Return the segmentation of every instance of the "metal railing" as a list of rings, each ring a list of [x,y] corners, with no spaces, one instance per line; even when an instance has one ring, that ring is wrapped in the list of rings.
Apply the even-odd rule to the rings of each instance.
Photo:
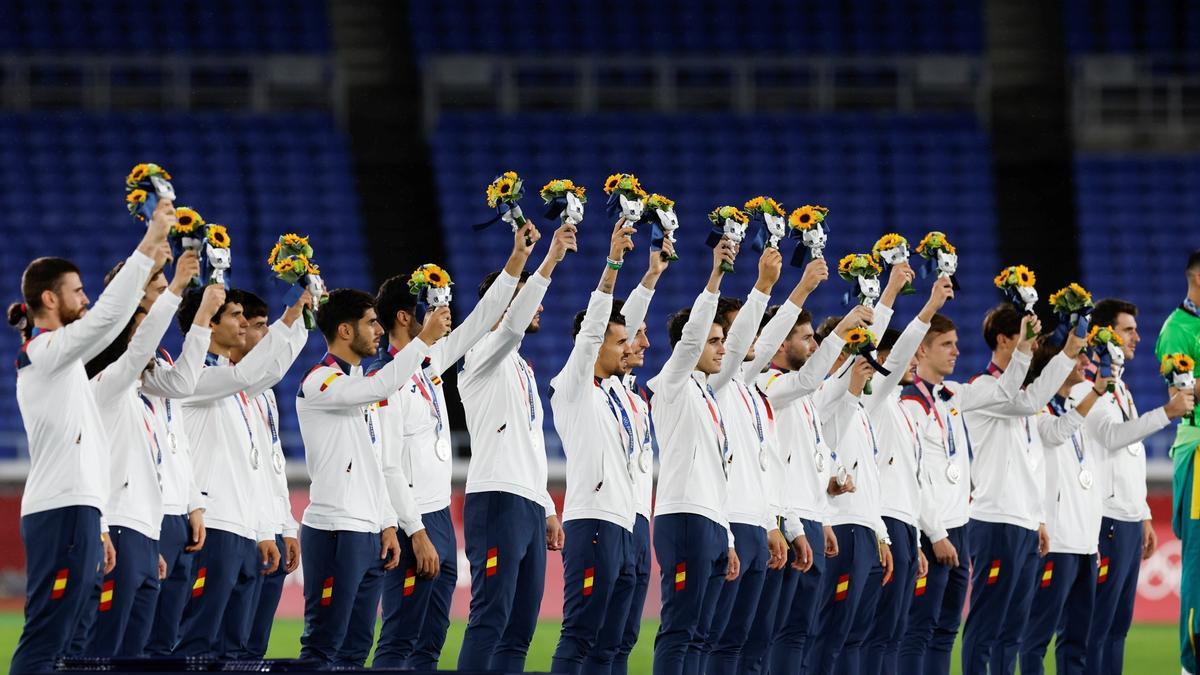
[[[881,110],[902,112],[971,111],[985,124],[988,117],[988,90],[983,60],[978,56],[860,57],[739,57],[591,56],[555,58],[512,56],[473,55],[432,57],[423,63],[424,124],[427,131],[434,129],[441,112],[456,110],[488,110],[507,114],[535,110],[563,110],[585,113],[634,110],[665,113],[684,111],[731,110],[742,114],[804,110],[817,111]]]
[[[163,55],[151,58],[143,56],[77,56],[0,54],[0,108],[19,111],[52,108],[66,108],[100,112],[135,109],[188,110],[218,109],[263,112],[322,109],[329,110],[342,119],[345,98],[334,63],[328,56],[300,55],[208,56]]]

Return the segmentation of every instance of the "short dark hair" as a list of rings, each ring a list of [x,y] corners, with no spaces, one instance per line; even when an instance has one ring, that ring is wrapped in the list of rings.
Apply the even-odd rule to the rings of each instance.
[[[194,322],[196,314],[202,301],[204,289],[201,287],[189,289],[184,295],[177,313],[177,319],[181,332],[187,334]],[[216,323],[220,321],[226,308],[233,304],[241,305],[245,310],[243,292],[236,289],[230,289],[226,294],[225,304],[214,314],[212,322]]]
[[[1119,314],[1128,314],[1136,318],[1138,311],[1137,306],[1130,302],[1120,299],[1107,298],[1097,302],[1090,317],[1090,324],[1098,326],[1114,326]]]
[[[1024,382],[1026,386],[1032,383],[1043,371],[1051,359],[1061,352],[1062,344],[1053,339],[1053,335],[1045,335],[1038,339],[1032,358],[1031,363]]]
[[[934,314],[930,321],[930,327],[927,332],[923,342],[927,344],[934,338],[940,335],[958,330],[956,326],[950,318],[941,314]]]
[[[841,315],[832,315],[823,320],[815,330],[815,338],[818,344],[831,334],[844,317]]]
[[[390,334],[396,323],[396,314],[400,311],[405,311],[415,316],[417,297],[410,292],[408,285],[408,279],[402,275],[396,275],[384,281],[378,290],[375,299],[375,307],[378,319],[385,332]]]
[[[878,351],[891,351],[894,347],[902,332],[893,328],[887,328],[879,339],[877,347]]]
[[[1190,254],[1187,261],[1186,271],[1190,273],[1200,272],[1200,249],[1197,249]]]
[[[247,290],[239,289],[238,292],[241,297],[241,303],[244,316],[247,320],[262,317],[269,317],[269,311],[267,303],[259,296]]]
[[[57,293],[63,282],[63,277],[70,273],[80,274],[79,268],[69,260],[55,257],[42,257],[31,261],[22,273],[21,288],[23,302],[11,304],[8,309],[8,323],[21,332],[23,338],[27,339],[31,336],[33,327],[32,317],[45,308],[41,298],[43,292],[48,290]]]
[[[357,322],[370,310],[374,309],[375,299],[369,294],[360,290],[343,288],[331,291],[326,302],[322,305],[317,313],[316,320],[317,325],[327,342],[332,342],[335,338],[340,324]]]
[[[743,300],[739,298],[730,296],[721,296],[718,300],[716,315],[725,320],[727,313],[740,311],[744,304]]]
[[[986,314],[982,326],[983,337],[989,349],[993,351],[997,348],[998,339],[1001,335],[1011,337],[1019,334],[1024,314],[1011,304],[1005,303],[995,307]]]
[[[794,324],[788,334],[788,338],[798,328],[803,325],[812,323],[812,313],[805,309],[801,309]],[[766,310],[760,323],[759,330],[760,332],[777,314],[781,310],[781,305],[772,305]]]
[[[691,314],[691,308],[686,308],[678,311],[668,317],[667,326],[669,342],[672,348],[681,340],[684,327],[689,319]],[[728,323],[719,314],[714,317],[712,324],[721,326],[727,334],[729,328]]]
[[[103,279],[103,283],[107,287],[124,267],[126,261],[122,260],[117,263],[106,273]]]
[[[609,318],[609,324],[625,325],[625,318],[622,312],[624,301],[619,299],[614,299]],[[572,338],[577,337],[582,328],[582,324],[586,315],[586,311],[578,311],[574,318],[572,329]]]
[[[120,358],[127,350],[134,331],[134,322],[140,314],[145,314],[146,310],[139,305],[134,311],[132,315],[119,335],[99,354],[85,364],[86,377],[90,380]]]
[[[485,276],[480,285],[478,291],[478,297],[481,299],[503,271],[494,271]],[[518,283],[525,283],[531,275],[531,273],[523,269],[518,279]]]

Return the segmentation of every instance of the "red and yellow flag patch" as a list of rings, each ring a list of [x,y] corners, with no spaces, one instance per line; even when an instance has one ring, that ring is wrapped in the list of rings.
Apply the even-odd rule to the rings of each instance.
[[[675,578],[675,591],[678,592],[683,591],[686,587],[686,562],[681,562],[676,565]]]
[[[1053,561],[1048,561],[1045,566],[1041,579],[1040,587],[1045,588],[1050,586],[1052,580],[1054,564]]]
[[[592,594],[594,585],[595,569],[593,566],[585,569],[584,573],[582,594],[585,598]]]
[[[320,386],[319,391],[324,392],[329,386],[333,381],[342,376],[342,372],[335,372],[329,376],[324,380]]]
[[[839,576],[836,587],[834,601],[836,602],[845,600],[847,598],[850,580],[850,574],[845,574],[840,576]]]
[[[408,597],[412,595],[415,589],[416,577],[416,572],[415,568],[407,568],[405,575],[403,597]]]
[[[108,580],[103,582],[101,597],[100,595],[99,610],[101,612],[105,612],[111,610],[114,595],[115,581],[113,580]]]
[[[56,600],[62,598],[66,590],[69,573],[68,568],[62,568],[56,574],[52,588],[51,599]]]
[[[194,599],[203,595],[206,581],[206,577],[207,567],[202,567],[198,570],[196,579],[193,584],[192,592],[192,596]]]
[[[916,581],[915,593],[913,594],[917,597],[923,596],[925,594],[927,585],[927,577],[919,577]]]
[[[485,577],[492,577],[498,572],[498,547],[493,547],[488,549],[485,567]]]
[[[324,581],[321,596],[320,605],[323,607],[331,606],[332,600],[334,577],[326,577]]]
[[[1098,572],[1097,583],[1099,584],[1104,583],[1107,579],[1109,571],[1110,558],[1106,556],[1101,559]]]
[[[987,578],[986,585],[993,585],[998,581],[1000,573],[1001,563],[1002,562],[998,559],[992,561]]]

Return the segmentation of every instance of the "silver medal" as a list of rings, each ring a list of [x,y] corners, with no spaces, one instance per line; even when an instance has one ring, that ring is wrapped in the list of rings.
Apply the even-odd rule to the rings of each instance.
[[[250,461],[253,469],[258,469],[260,465],[260,456],[259,451],[256,445],[251,444]]]
[[[440,461],[447,461],[450,459],[451,449],[449,441],[443,438],[439,438],[435,445],[435,454]]]
[[[652,467],[652,452],[644,447],[638,455],[638,467],[642,473],[649,473]]]
[[[761,471],[766,472],[768,468],[768,463],[767,450],[764,448],[760,448],[759,457],[759,463]]]
[[[945,471],[947,480],[952,484],[957,484],[961,477],[961,472],[958,466],[954,464],[948,464]]]
[[[825,472],[825,458],[823,454],[818,449],[814,454],[816,469],[819,472]]]
[[[167,436],[167,443],[170,450],[173,454],[177,453],[178,448],[177,435],[173,432],[169,432]]]
[[[1083,489],[1088,490],[1093,486],[1094,480],[1092,472],[1085,468],[1080,470],[1078,477],[1078,479]]]
[[[844,466],[839,466],[836,473],[836,482],[838,486],[844,486],[847,482],[849,476],[848,472]]]
[[[275,451],[272,454],[272,462],[274,470],[278,474],[283,474],[284,472],[285,464],[283,456],[281,452]]]

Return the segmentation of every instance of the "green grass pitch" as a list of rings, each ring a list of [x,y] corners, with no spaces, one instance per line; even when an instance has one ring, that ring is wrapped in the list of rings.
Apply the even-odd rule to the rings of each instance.
[[[1176,626],[1143,624],[1133,626],[1126,648],[1126,671],[1137,673],[1179,673],[1177,634]],[[559,622],[546,621],[541,623],[532,643],[527,668],[534,671],[548,671],[560,628]],[[295,658],[298,654],[302,622],[294,619],[280,619],[274,627],[268,657],[275,658]],[[0,613],[0,672],[7,673],[9,661],[20,634],[22,619],[19,613]],[[658,622],[648,621],[643,624],[642,635],[631,659],[629,673],[650,673],[653,639]],[[452,623],[440,664],[443,669],[454,669],[465,625],[459,620]],[[1046,673],[1054,673],[1052,649],[1046,660]],[[953,672],[959,672],[957,652]]]

